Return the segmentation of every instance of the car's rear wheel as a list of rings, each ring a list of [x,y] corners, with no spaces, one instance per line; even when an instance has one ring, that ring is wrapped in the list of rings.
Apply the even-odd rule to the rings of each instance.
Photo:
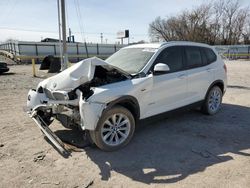
[[[123,147],[128,144],[132,137],[134,133],[135,127],[135,121],[133,116],[131,112],[127,109],[121,106],[114,106],[114,107],[104,112],[101,118],[100,118],[95,131],[90,131],[90,134],[92,139],[97,146],[101,149],[107,151],[112,151],[117,150]]]
[[[209,91],[203,104],[201,109],[203,113],[210,115],[216,114],[219,110],[221,105],[222,99],[222,93],[221,89],[217,86],[213,86]]]

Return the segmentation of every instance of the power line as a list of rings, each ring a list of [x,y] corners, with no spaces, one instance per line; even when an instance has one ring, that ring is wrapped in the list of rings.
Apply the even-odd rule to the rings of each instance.
[[[66,18],[66,22],[68,26],[69,29],[70,27],[69,19],[68,12],[68,5],[67,0],[65,2]]]
[[[49,33],[58,34],[58,31],[46,30],[30,29],[19,28],[7,27],[0,27],[0,29],[10,30],[17,31],[33,32],[37,32],[41,33],[41,32],[45,33]],[[86,34],[100,36],[100,33],[98,32],[84,32]],[[116,33],[105,32],[101,32],[105,35],[109,35],[116,36]],[[136,33],[131,35],[135,36],[149,36],[146,34],[138,34],[137,35]],[[74,33],[79,34],[84,33],[80,31],[74,31]]]
[[[86,42],[86,39],[84,34],[84,30],[82,18],[81,14],[80,5],[78,0],[74,0],[74,4],[76,9],[77,17],[78,22],[80,30],[81,37],[83,42]]]

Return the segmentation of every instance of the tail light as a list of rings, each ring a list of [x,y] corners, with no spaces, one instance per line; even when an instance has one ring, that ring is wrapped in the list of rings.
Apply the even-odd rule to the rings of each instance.
[[[227,72],[227,68],[225,62],[223,66],[223,67],[225,71],[226,74]]]

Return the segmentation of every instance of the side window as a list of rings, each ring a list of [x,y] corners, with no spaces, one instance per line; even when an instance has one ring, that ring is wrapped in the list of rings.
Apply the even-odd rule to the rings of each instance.
[[[216,54],[213,52],[214,51],[208,48],[204,48],[205,53],[208,60],[208,64],[215,62],[217,59],[217,57]]]
[[[163,63],[168,65],[170,69],[170,72],[175,72],[183,69],[182,56],[182,47],[180,46],[175,46],[173,47],[169,47],[165,49],[160,53],[155,62],[155,64],[158,63]]]
[[[198,67],[203,66],[203,63],[200,49],[199,48],[199,47],[190,46],[186,46],[185,49],[186,53],[187,67],[190,68]]]

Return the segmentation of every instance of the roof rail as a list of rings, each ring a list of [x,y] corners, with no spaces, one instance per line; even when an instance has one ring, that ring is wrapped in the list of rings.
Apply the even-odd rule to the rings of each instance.
[[[203,44],[203,45],[206,43],[201,43],[189,41],[168,41],[166,42],[162,42],[160,46],[161,47],[168,44],[175,43],[184,43],[197,44]]]
[[[170,42],[162,42],[160,46],[161,47],[169,43]]]
[[[160,47],[164,46],[165,45],[173,43],[186,42],[191,42],[189,41],[168,41],[166,42],[162,42]]]

